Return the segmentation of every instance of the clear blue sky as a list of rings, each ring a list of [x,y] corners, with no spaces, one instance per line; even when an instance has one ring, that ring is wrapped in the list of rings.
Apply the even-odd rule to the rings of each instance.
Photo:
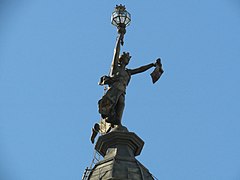
[[[132,16],[132,22],[126,32],[124,51],[129,51],[132,56],[129,69],[153,62],[161,56],[165,72],[159,82],[153,85],[149,75],[151,71],[133,77],[127,92],[123,124],[140,136],[146,142],[142,154],[137,158],[160,180],[240,180],[240,175],[240,22],[240,0],[161,0],[141,1],[137,0],[125,1],[95,0],[0,0],[0,180],[80,180],[85,168],[90,165],[93,155],[93,146],[89,140],[92,125],[100,119],[97,109],[97,102],[103,94],[103,89],[97,83],[100,77],[108,73],[117,33],[115,28],[110,23],[110,16],[116,4],[124,3]]]

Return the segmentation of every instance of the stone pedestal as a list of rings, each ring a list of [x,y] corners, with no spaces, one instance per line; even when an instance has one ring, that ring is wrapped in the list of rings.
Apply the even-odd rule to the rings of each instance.
[[[121,126],[104,135],[100,136],[94,148],[105,158],[103,160],[98,162],[94,167],[91,172],[89,176],[89,180],[100,180],[98,179],[107,180],[111,180],[115,179],[122,180],[153,180],[151,173],[134,157],[140,155],[142,149],[144,145],[144,141],[140,138],[134,133],[128,131],[126,127]]]

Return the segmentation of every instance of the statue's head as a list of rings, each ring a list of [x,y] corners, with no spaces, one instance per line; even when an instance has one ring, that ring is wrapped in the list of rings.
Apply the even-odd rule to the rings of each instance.
[[[130,52],[123,52],[123,53],[119,58],[119,63],[122,64],[127,65],[129,62],[131,58],[130,54],[128,53]]]

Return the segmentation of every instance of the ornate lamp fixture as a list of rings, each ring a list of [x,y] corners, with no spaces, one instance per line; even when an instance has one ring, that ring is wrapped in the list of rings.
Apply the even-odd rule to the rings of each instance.
[[[111,19],[111,23],[118,28],[118,33],[123,36],[122,37],[121,43],[123,46],[123,37],[126,32],[126,26],[128,26],[130,24],[131,20],[131,15],[127,10],[126,12],[126,7],[121,4],[120,5],[116,5],[114,12],[112,14]]]
[[[122,26],[122,25],[126,27],[127,26],[130,24],[131,20],[131,15],[130,13],[126,11],[126,7],[121,4],[120,5],[116,5],[114,12],[112,14],[111,21],[113,25],[117,27]]]

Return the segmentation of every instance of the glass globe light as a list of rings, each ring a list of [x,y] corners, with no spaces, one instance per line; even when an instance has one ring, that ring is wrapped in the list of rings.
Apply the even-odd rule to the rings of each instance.
[[[128,12],[126,10],[125,5],[124,7],[121,3],[120,5],[116,5],[114,12],[112,14],[111,19],[111,23],[115,26],[119,28],[120,27],[125,27],[129,25],[131,21],[131,14]]]

